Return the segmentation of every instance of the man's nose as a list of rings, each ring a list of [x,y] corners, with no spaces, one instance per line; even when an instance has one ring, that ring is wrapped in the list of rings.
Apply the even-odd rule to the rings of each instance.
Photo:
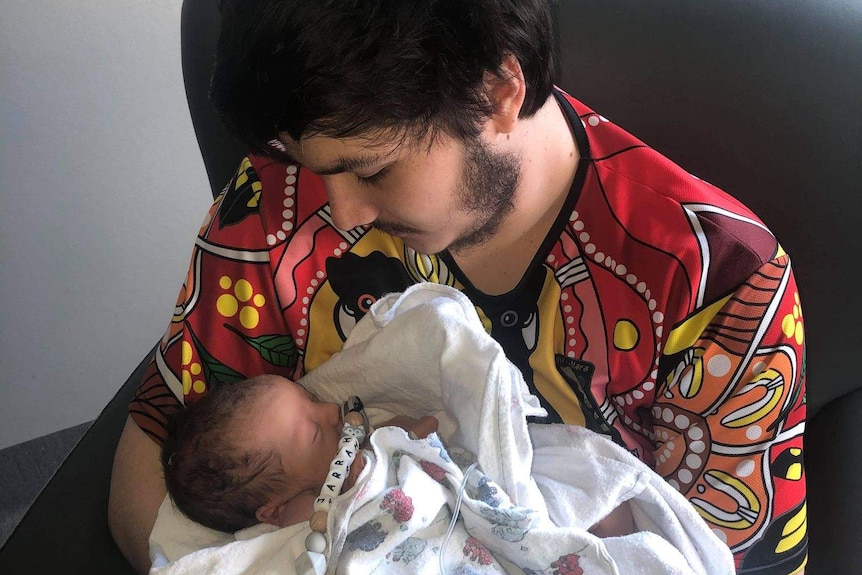
[[[334,225],[341,230],[349,230],[356,227],[371,224],[378,217],[378,210],[368,198],[369,191],[356,181],[352,174],[345,173],[324,177],[325,184],[329,201],[332,220]]]

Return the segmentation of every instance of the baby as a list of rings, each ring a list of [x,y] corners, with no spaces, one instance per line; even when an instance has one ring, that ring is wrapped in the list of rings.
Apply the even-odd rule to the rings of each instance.
[[[218,387],[171,418],[162,454],[162,462],[167,488],[176,507],[192,520],[210,528],[229,533],[263,522],[282,527],[309,520],[313,512],[313,504],[323,485],[338,449],[344,422],[341,407],[335,403],[322,402],[301,386],[281,376],[262,375],[250,379]],[[398,417],[383,424],[398,426],[418,437],[424,437],[437,429],[437,420],[426,416],[417,421],[406,417]],[[351,488],[363,467],[364,459],[358,454],[342,486],[342,492]]]
[[[162,462],[167,488],[176,507],[192,520],[216,530],[232,533],[260,522],[282,527],[310,520],[314,511],[314,501],[320,494],[339,446],[344,423],[341,407],[337,403],[322,402],[300,385],[278,375],[263,375],[219,387],[171,418],[162,454]],[[631,510],[627,501],[589,530],[600,538],[630,534],[634,528]],[[406,417],[397,417],[380,425],[401,427],[419,439],[437,431],[438,421],[433,417],[427,416],[417,420]],[[364,460],[358,453],[342,486],[342,493],[353,486],[364,465]]]

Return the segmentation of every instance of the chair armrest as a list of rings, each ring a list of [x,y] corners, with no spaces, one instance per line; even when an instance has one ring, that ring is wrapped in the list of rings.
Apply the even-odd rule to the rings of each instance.
[[[31,506],[0,551],[0,573],[11,575],[40,573],[134,575],[134,571],[115,545],[108,528],[107,511],[113,456],[128,413],[128,406],[150,360],[151,354],[147,355],[101,413],[58,469]]]
[[[808,422],[804,441],[808,504],[809,562],[805,575],[815,575],[859,572],[859,533],[862,516],[862,453],[862,435],[858,431],[858,421],[862,408],[862,389],[858,389],[828,403]]]

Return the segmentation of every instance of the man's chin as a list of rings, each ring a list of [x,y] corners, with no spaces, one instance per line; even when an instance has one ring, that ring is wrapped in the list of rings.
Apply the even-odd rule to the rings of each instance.
[[[420,254],[429,255],[438,254],[447,251],[453,251],[450,246],[461,243],[462,238],[448,238],[432,237],[429,233],[411,230],[408,231],[395,228],[387,230],[386,226],[381,227],[373,226],[377,230],[402,241],[404,245]]]
[[[438,253],[446,250],[447,244],[443,242],[436,242],[420,234],[390,234],[399,239],[409,248],[419,253],[428,255]]]
[[[406,240],[403,240],[404,244],[409,248],[419,254],[426,255],[432,255],[437,253],[441,250],[429,250],[423,242],[414,242]]]
[[[430,255],[445,253],[455,254],[468,251],[472,248],[482,245],[483,241],[476,241],[477,238],[470,237],[462,238],[456,238],[450,241],[442,240],[436,240],[421,236],[409,236],[399,237],[406,246],[421,254]]]
[[[484,245],[493,235],[492,231],[485,231],[483,228],[455,240],[446,247],[449,253],[454,255],[461,254],[465,255],[473,249]]]

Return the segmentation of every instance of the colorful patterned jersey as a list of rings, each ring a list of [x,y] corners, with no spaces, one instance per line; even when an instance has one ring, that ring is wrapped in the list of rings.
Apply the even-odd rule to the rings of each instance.
[[[213,387],[266,372],[297,379],[338,352],[351,330],[380,296],[422,281],[445,283],[468,294],[491,336],[499,342],[550,414],[546,421],[584,425],[625,446],[679,489],[735,554],[739,572],[790,574],[805,565],[807,540],[802,441],[805,416],[805,364],[803,326],[799,296],[788,256],[762,222],[740,202],[687,172],[568,95],[556,93],[580,148],[581,161],[565,206],[517,287],[505,295],[487,296],[474,287],[448,254],[428,255],[415,252],[398,239],[373,229],[338,230],[332,223],[323,179],[302,167],[251,156],[244,161],[203,222],[174,315],[129,411],[138,425],[158,442],[163,437],[166,417],[184,401],[193,401]]]

